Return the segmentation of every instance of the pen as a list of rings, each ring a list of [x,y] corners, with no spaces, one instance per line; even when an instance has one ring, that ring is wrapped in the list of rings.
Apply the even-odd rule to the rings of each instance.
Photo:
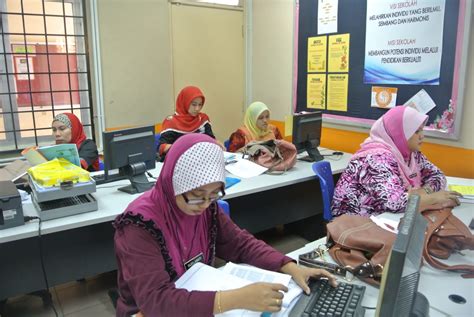
[[[229,160],[231,161],[227,161],[226,160],[225,165],[232,164],[237,162],[237,160]]]

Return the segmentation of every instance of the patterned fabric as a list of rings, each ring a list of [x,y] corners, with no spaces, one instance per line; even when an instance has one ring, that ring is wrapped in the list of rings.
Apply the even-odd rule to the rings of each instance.
[[[398,162],[390,152],[369,154],[363,157],[358,157],[351,159],[346,169],[342,174],[335,189],[332,204],[332,212],[333,216],[338,216],[344,214],[357,214],[363,216],[377,215],[386,212],[398,213],[403,212],[406,206],[408,198],[408,188],[405,183],[399,167]],[[443,173],[434,165],[419,151],[414,154],[414,162],[419,170],[421,179],[421,186],[425,187],[428,186],[434,191],[442,190],[446,188],[446,179]]]
[[[58,121],[62,123],[71,130],[72,126],[71,122],[66,114],[62,113],[57,115],[56,115],[53,121]]]
[[[426,123],[428,116],[421,113],[413,108],[404,106],[398,106],[391,109],[374,123],[370,131],[369,137],[361,144],[361,148],[354,154],[353,158],[362,157],[371,154],[386,152],[390,152],[397,161],[399,166],[402,178],[408,187],[419,187],[421,179],[417,165],[414,162],[413,154],[408,147],[408,141],[422,125]]]
[[[179,158],[175,166],[173,177],[173,186],[175,196],[185,193],[204,185],[219,182],[225,183],[225,162],[222,150],[219,146],[213,143],[203,142],[194,145]]]

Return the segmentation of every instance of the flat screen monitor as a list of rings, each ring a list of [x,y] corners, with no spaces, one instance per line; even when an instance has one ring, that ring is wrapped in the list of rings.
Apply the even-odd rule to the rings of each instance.
[[[322,111],[317,111],[315,112],[307,112],[294,114],[293,119],[293,144],[296,146],[298,153],[307,151],[308,155],[307,157],[300,158],[300,160],[313,162],[323,160],[323,156],[319,153],[318,146],[320,145],[322,126]]]
[[[149,182],[145,174],[147,170],[155,168],[156,152],[154,144],[155,138],[154,125],[134,128],[103,132],[104,152],[104,173],[106,181],[117,177],[117,173],[113,174],[111,171],[118,169],[118,178],[127,177],[132,184],[118,189],[131,194],[144,192],[152,187],[153,183]]]
[[[399,226],[399,231],[390,254],[387,260],[384,270],[381,283],[376,312],[376,316],[400,317],[407,316],[428,316],[429,312],[429,304],[427,298],[417,291],[420,275],[420,270],[422,262],[422,255],[427,222],[419,210],[419,196],[415,195],[410,195],[405,212]]]

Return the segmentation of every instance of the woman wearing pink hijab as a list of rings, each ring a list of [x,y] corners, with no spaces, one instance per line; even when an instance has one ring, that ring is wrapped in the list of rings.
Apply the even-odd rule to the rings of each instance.
[[[254,283],[244,287],[223,291],[190,291],[176,288],[174,282],[197,261],[212,265],[216,257],[237,263],[247,263],[261,268],[290,274],[296,283],[302,287],[305,292],[310,292],[307,283],[309,277],[328,277],[334,286],[335,278],[326,271],[301,267],[295,264],[292,259],[280,253],[240,228],[226,215],[218,207],[216,200],[224,196],[225,169],[222,149],[213,138],[203,134],[186,134],[178,139],[168,152],[155,187],[132,202],[115,221],[115,249],[118,265],[118,284],[120,297],[117,302],[117,316],[128,316],[140,312],[145,316],[209,316],[235,309],[244,309],[256,311],[276,312],[281,309],[283,294],[288,289],[281,284],[269,283]]]
[[[419,151],[424,138],[423,129],[429,116],[420,113],[414,108],[402,106],[398,106],[390,110],[373,124],[368,138],[361,144],[361,148],[354,155],[339,180],[335,189],[332,205],[332,213],[334,217],[343,214],[356,214],[364,216],[376,215],[386,212],[398,213],[404,211],[410,194],[420,194],[420,210],[435,208],[453,207],[459,205],[459,193],[445,190],[446,186],[446,179],[443,173],[435,166]]]

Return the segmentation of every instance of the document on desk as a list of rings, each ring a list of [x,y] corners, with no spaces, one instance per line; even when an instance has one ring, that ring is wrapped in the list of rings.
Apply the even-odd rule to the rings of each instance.
[[[227,290],[239,288],[257,282],[281,283],[288,287],[289,291],[284,294],[284,298],[282,304],[282,309],[278,314],[274,314],[274,316],[284,315],[287,307],[298,295],[302,293],[302,289],[291,280],[291,276],[284,274],[260,269],[252,266],[229,263],[222,269],[218,269],[198,262],[182,275],[175,283],[176,288],[183,288],[189,291],[208,291]],[[241,309],[226,312],[217,316],[238,316],[245,317],[252,316],[259,317],[262,313]]]
[[[252,162],[246,159],[237,159],[230,164],[225,164],[225,169],[232,174],[238,177],[243,178],[250,178],[264,173],[267,169],[267,168]]]
[[[460,200],[461,202],[474,203],[474,186],[472,185],[459,185],[451,184],[453,185],[449,185],[449,190],[456,191],[462,194],[463,196]]]

